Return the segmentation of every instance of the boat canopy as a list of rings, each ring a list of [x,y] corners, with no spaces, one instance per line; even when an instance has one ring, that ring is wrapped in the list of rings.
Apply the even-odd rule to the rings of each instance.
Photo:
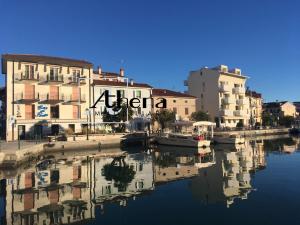
[[[194,121],[193,126],[216,126],[216,123],[215,123],[208,121],[197,121],[199,122],[195,122]]]

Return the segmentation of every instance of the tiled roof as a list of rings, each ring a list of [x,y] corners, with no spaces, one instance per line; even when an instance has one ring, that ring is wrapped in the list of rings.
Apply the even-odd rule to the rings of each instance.
[[[93,85],[100,85],[115,86],[126,87],[127,85],[127,83],[126,82],[122,82],[105,80],[94,80],[93,83]],[[128,84],[129,87],[134,87],[149,88],[153,88],[149,85],[144,83],[134,83],[131,85],[130,81]]]
[[[152,95],[155,96],[166,96],[179,97],[183,97],[196,98],[196,97],[191,95],[179,92],[173,91],[166,89],[153,89],[152,91]]]
[[[254,91],[247,90],[246,92],[246,96],[249,96],[257,98],[262,98],[262,97],[261,93],[258,93]]]
[[[284,104],[288,102],[289,101],[282,101],[280,102],[271,102],[265,103],[264,102],[263,107],[268,108],[272,108],[279,107]]]
[[[87,61],[83,60],[78,60],[66,58],[47,56],[38,55],[24,54],[3,54],[2,56],[2,60],[10,60],[14,61],[27,62],[38,63],[45,64],[43,63],[49,64],[67,66],[81,67],[86,68],[92,68],[93,64]]]
[[[101,76],[103,76],[106,77],[104,76],[111,77],[119,77],[120,75],[120,74],[112,72],[103,72],[102,71]],[[93,71],[95,75],[99,75],[99,72],[97,71]]]

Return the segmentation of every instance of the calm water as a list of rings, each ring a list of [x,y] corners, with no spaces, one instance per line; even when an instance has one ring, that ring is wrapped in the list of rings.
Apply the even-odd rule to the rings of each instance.
[[[282,138],[278,139],[250,141],[246,144],[241,146],[215,146],[214,148],[196,151],[191,149],[163,147],[147,152],[136,149],[125,157],[109,158],[85,157],[86,152],[69,153],[65,155],[54,155],[55,159],[50,160],[48,164],[41,165],[36,167],[33,162],[15,171],[1,171],[0,224],[42,224],[141,224],[145,225],[174,224],[265,224],[300,224],[300,168],[299,139],[293,138]],[[97,152],[90,152],[89,156]]]

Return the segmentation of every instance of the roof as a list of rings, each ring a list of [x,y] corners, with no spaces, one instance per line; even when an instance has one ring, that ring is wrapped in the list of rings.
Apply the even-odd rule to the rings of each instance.
[[[105,77],[105,76],[112,77],[119,77],[120,75],[120,74],[113,72],[101,72],[101,75]],[[93,73],[97,75],[99,75],[99,72],[94,70]]]
[[[164,96],[179,97],[183,97],[196,98],[196,97],[191,95],[179,92],[173,91],[166,89],[153,89],[152,91],[152,95],[155,96]]]
[[[246,92],[246,96],[248,96],[256,98],[262,98],[262,97],[261,93],[258,93],[254,91],[248,90]]]
[[[115,86],[125,87],[127,86],[127,82],[114,81],[104,80],[94,80],[93,83],[93,85],[98,85]],[[135,83],[131,84],[129,81],[128,86],[129,87],[136,87],[147,88],[151,88],[153,87],[149,85],[144,83]]]
[[[264,102],[263,107],[268,108],[272,108],[279,107],[288,102],[289,101],[283,101],[279,102],[271,102],[265,103]]]
[[[92,68],[93,64],[87,61],[83,60],[79,60],[67,58],[48,56],[39,55],[25,54],[3,54],[2,57],[2,63],[9,60],[11,61],[24,62],[28,62],[45,64],[49,64],[66,66],[70,66],[88,68]]]

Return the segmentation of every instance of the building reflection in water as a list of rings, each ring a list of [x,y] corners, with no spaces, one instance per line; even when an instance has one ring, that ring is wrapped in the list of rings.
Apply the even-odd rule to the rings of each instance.
[[[63,164],[54,164],[45,169],[41,170],[33,168],[19,175],[12,179],[7,179],[5,185],[1,185],[1,191],[6,190],[6,201],[10,204],[6,204],[6,224],[29,224],[67,224],[82,221],[86,222],[91,219],[95,218],[95,207],[99,205],[102,210],[104,210],[103,202],[110,201],[118,201],[122,205],[126,206],[126,199],[139,194],[147,190],[153,190],[154,186],[153,177],[153,168],[151,155],[141,154],[133,154],[121,159],[122,165],[117,165],[118,161],[111,158],[93,158],[83,161],[75,161]],[[122,183],[122,178],[127,175],[120,173],[121,181],[118,176],[112,176],[112,179],[106,179],[104,169],[106,165],[113,165],[113,167],[130,168],[133,174],[132,179],[128,180],[126,184]]]
[[[0,196],[1,205],[0,224],[29,224],[38,224],[42,225],[55,224],[66,224],[79,222],[86,223],[95,218],[95,213],[100,209],[101,214],[105,214],[106,205],[114,202],[123,207],[130,205],[129,200],[153,192],[158,184],[164,185],[168,182],[189,178],[188,187],[194,198],[206,204],[221,202],[225,203],[228,207],[234,203],[236,199],[247,199],[250,192],[254,190],[251,184],[251,177],[257,172],[266,167],[265,150],[265,144],[274,150],[275,146],[270,146],[273,142],[255,140],[242,145],[217,145],[212,148],[201,149],[197,150],[162,146],[154,150],[152,154],[141,153],[129,154],[125,156],[112,158],[83,157],[74,159],[60,160],[56,158],[55,162],[41,168],[35,167],[28,168],[9,179],[2,180]],[[276,148],[281,151],[283,145],[279,144]],[[284,145],[294,146],[295,142]]]
[[[253,189],[250,182],[251,180],[251,175],[258,170],[264,169],[266,165],[265,158],[265,154],[262,143],[258,143],[252,144],[248,142],[244,145],[232,146],[219,146],[220,149],[216,149],[215,156],[216,163],[212,166],[199,170],[199,175],[191,180],[190,188],[194,196],[198,199],[207,204],[221,202],[225,202],[228,207],[234,203],[234,199],[238,198],[243,199],[247,199],[248,195]]]

